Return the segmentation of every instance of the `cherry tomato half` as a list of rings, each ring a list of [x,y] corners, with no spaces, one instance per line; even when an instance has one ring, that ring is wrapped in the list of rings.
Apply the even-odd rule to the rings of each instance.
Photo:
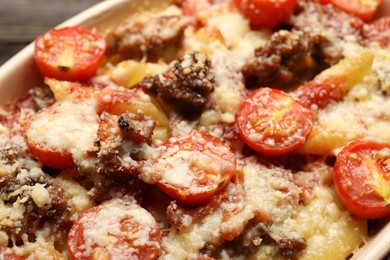
[[[59,120],[55,118],[51,120],[47,119],[53,115],[58,114],[49,107],[38,111],[31,119],[28,123],[26,127],[26,132],[27,144],[29,151],[33,157],[37,158],[42,164],[52,168],[59,168],[57,169],[67,168],[73,166],[73,159],[71,154],[69,150],[63,147],[56,142],[54,145],[49,144],[51,143],[50,139],[45,138],[44,132],[41,132],[44,126],[48,126],[52,120]]]
[[[62,102],[57,102],[53,105],[42,109],[31,117],[25,127],[25,134],[28,148],[31,155],[38,159],[42,164],[52,168],[62,169],[73,166],[73,153],[81,154],[83,152],[87,152],[88,149],[92,149],[95,138],[96,131],[98,127],[98,116],[94,107],[82,103]]]
[[[289,18],[289,16],[293,13],[297,0],[234,0],[235,4],[245,17],[249,19],[250,23],[253,27],[272,27],[277,25]]]
[[[106,48],[105,39],[98,33],[86,28],[78,27],[64,27],[66,28],[55,29],[37,37],[35,44],[34,56],[36,64],[43,75],[49,77],[64,80],[74,81],[79,80],[87,80],[95,74],[104,56]]]
[[[202,203],[209,199],[215,194],[225,188],[231,178],[236,172],[236,160],[235,156],[227,145],[217,138],[206,133],[193,130],[187,133],[171,138],[165,143],[157,149],[156,158],[152,163],[152,171],[159,176],[157,183],[161,190],[171,197],[183,203]]]
[[[68,248],[71,258],[80,260],[95,259],[157,259],[161,252],[161,232],[158,224],[150,213],[134,202],[123,198],[116,198],[91,208],[80,215],[73,225],[68,236]]]
[[[375,14],[378,8],[382,1],[383,0],[320,0],[320,3],[325,4],[331,4],[338,8],[367,22],[371,20]]]
[[[358,139],[347,145],[337,156],[334,168],[334,181],[336,189],[345,207],[352,213],[363,218],[372,219],[390,216],[390,144],[378,142],[372,140]]]
[[[300,147],[306,140],[308,136],[312,131],[314,119],[313,112],[294,99],[284,92],[280,90],[268,88],[259,88],[252,93],[242,104],[237,114],[236,119],[237,125],[241,136],[245,143],[260,154],[273,156],[285,154],[293,151]]]

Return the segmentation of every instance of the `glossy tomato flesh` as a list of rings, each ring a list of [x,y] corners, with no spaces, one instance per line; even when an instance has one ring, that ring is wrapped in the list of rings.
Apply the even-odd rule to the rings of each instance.
[[[259,88],[252,93],[243,103],[239,109],[236,118],[237,125],[241,136],[247,145],[259,153],[264,155],[275,156],[289,153],[299,148],[306,140],[308,136],[312,131],[314,119],[313,112],[294,99],[284,92],[280,90],[268,88]]]
[[[293,12],[297,1],[295,0],[234,0],[234,2],[237,7],[250,22],[253,27],[272,27],[277,25],[283,22],[288,19]]]
[[[78,27],[63,27],[65,28],[55,29],[37,37],[35,44],[34,57],[38,68],[44,76],[50,77],[62,80],[76,81],[79,80],[87,80],[95,74],[104,56],[106,45],[104,38],[98,33],[86,28]]]
[[[390,144],[387,144],[370,140],[359,139],[350,143],[337,155],[336,162],[334,166],[334,183],[338,194],[346,208],[352,213],[363,218],[372,219],[390,216]]]
[[[331,4],[338,8],[367,22],[368,21],[372,20],[376,12],[382,1],[383,0],[320,0],[321,3],[326,4]]]

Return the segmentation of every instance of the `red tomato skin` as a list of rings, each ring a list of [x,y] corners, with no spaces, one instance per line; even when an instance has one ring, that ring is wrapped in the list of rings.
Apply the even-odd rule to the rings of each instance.
[[[162,146],[168,147],[178,146],[180,149],[188,151],[195,151],[209,156],[221,161],[215,161],[216,164],[224,164],[223,168],[219,174],[222,175],[220,183],[205,184],[208,185],[208,189],[200,192],[192,193],[185,188],[170,184],[163,179],[158,180],[157,183],[160,189],[169,196],[180,202],[188,204],[195,204],[204,203],[217,193],[225,188],[228,184],[233,175],[237,173],[236,166],[236,158],[227,145],[217,138],[210,135],[204,132],[199,132],[195,130],[182,135],[173,141],[169,140]],[[214,150],[207,149],[207,143],[212,143],[215,147],[224,146],[228,152],[221,154],[219,153],[218,149]],[[195,135],[197,139],[200,136],[206,143],[194,143],[193,138]],[[208,174],[207,165],[206,168],[199,168],[195,169]],[[203,185],[198,183],[195,185]]]
[[[72,232],[69,233],[68,240],[68,251],[70,255],[70,259],[77,259],[76,255],[75,255],[77,251],[74,249],[79,247],[84,243],[83,232],[83,228],[82,226],[78,224],[77,220],[76,220],[72,227]],[[91,214],[98,211],[97,207],[94,207],[89,209],[80,215],[79,215],[78,219],[85,215],[90,214]],[[79,260],[86,260],[90,258],[88,258],[83,258]]]
[[[255,28],[266,27],[273,27],[283,22],[288,19],[293,12],[297,1],[295,0],[233,0],[238,9],[242,12],[245,17],[249,19],[251,26]]]
[[[388,17],[383,17],[369,24],[366,24],[363,28],[362,32],[364,37],[368,43],[374,42],[378,42],[381,47],[384,48],[388,47],[390,44],[390,17],[386,16]]]
[[[299,148],[306,140],[313,128],[314,116],[312,111],[301,104],[300,102],[293,99],[287,94],[280,90],[268,88],[260,88],[256,90],[244,101],[236,115],[236,120],[240,135],[246,144],[258,153],[269,156],[278,156],[292,152]],[[263,127],[264,131],[263,134],[274,139],[274,143],[269,143],[263,140],[255,140],[251,137],[254,130],[257,134],[260,132],[252,128],[251,118],[255,119],[261,116],[264,119],[260,127]],[[282,125],[277,129],[272,127],[278,123],[270,117],[279,113],[278,108],[275,109],[279,101],[285,99],[292,103],[287,109],[286,116],[282,118]],[[283,132],[291,126],[284,123],[284,118],[290,122],[298,124],[294,128],[293,132]],[[301,134],[296,135],[299,131]],[[278,130],[280,134],[276,133]],[[287,144],[287,140],[290,140]]]
[[[50,168],[57,169],[63,169],[73,167],[74,163],[72,154],[67,150],[56,150],[47,148],[44,143],[36,143],[31,140],[27,137],[27,132],[30,127],[31,122],[37,117],[39,117],[40,113],[46,111],[50,110],[50,107],[46,107],[39,111],[30,118],[30,122],[26,123],[23,127],[23,134],[26,138],[27,147],[31,155],[44,165]]]
[[[368,1],[371,3],[365,3],[364,4],[365,0],[319,0],[320,3],[325,4],[331,4],[336,7],[348,13],[361,19],[366,22],[372,20],[376,12],[382,1],[383,0],[372,0]]]
[[[96,72],[102,60],[103,60],[106,48],[106,44],[104,39],[101,35],[86,28],[79,27],[66,27],[52,30],[42,35],[38,36],[35,42],[34,56],[35,62],[42,75],[61,80],[76,81],[86,80],[92,77]],[[70,66],[61,65],[59,59],[63,59],[65,55],[65,59],[72,58],[74,64]],[[83,40],[79,38],[83,36]],[[87,47],[82,46],[87,44]]]
[[[330,78],[324,79],[314,79],[299,87],[290,93],[294,98],[300,101],[300,103],[309,108],[310,108],[314,105],[318,109],[324,108],[333,101],[340,101],[344,97],[346,92],[344,88],[346,80],[343,76],[335,76]]]
[[[390,149],[390,144],[386,144],[370,140],[358,139],[349,144],[337,155],[334,167],[334,182],[336,191],[347,210],[353,214],[366,219],[375,219],[390,216],[390,207],[380,195],[376,193],[368,183],[372,180],[373,177],[370,172],[365,163],[359,163],[359,159],[361,161],[368,158],[370,151],[378,151],[387,147]],[[390,172],[378,166],[382,172],[382,177],[384,177],[387,182],[390,182]],[[359,156],[358,160],[354,159],[353,156]]]
[[[63,169],[72,167],[74,164],[73,158],[71,153],[67,151],[63,151],[49,150],[44,147],[40,145],[36,145],[32,143],[28,142],[28,149],[30,153],[33,157],[38,159],[42,164],[49,167],[50,168],[59,169]]]
[[[106,250],[102,249],[103,250],[95,252],[92,256],[88,257],[80,257],[77,255],[80,250],[85,250],[84,245],[85,242],[83,233],[84,231],[84,226],[80,223],[80,219],[85,218],[90,218],[92,219],[99,214],[100,206],[106,203],[110,203],[110,201],[106,201],[99,205],[91,208],[87,210],[78,216],[71,229],[68,236],[68,243],[67,245],[71,260],[75,260],[108,259],[114,258],[119,256],[117,255],[111,255],[111,253]],[[136,255],[131,255],[136,259],[141,259],[152,260],[157,259],[160,254],[161,249],[150,246],[145,250],[139,250]],[[156,226],[156,232],[150,233],[153,237],[154,241],[158,241],[161,242],[161,232],[158,226]],[[122,247],[120,250],[125,250],[127,249]],[[125,229],[128,227],[121,227],[121,228]],[[120,241],[126,243],[129,241]],[[96,249],[98,247],[95,245]]]
[[[205,202],[210,199],[213,195],[219,191],[224,189],[230,181],[225,181],[219,186],[214,189],[195,194],[188,193],[178,190],[178,188],[162,181],[159,181],[158,184],[159,188],[166,194],[170,197],[173,198],[182,203],[189,204],[199,204]]]

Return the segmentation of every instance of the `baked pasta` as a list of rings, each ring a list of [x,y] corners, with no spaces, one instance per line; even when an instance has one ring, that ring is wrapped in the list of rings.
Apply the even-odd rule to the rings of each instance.
[[[390,18],[373,18],[380,1],[357,1],[358,9],[335,1],[286,0],[282,1],[178,0],[158,10],[146,6],[106,31],[81,27],[57,28],[38,37],[35,43],[34,59],[43,79],[41,85],[31,87],[27,94],[0,108],[0,259],[346,259],[364,245],[377,222],[390,216]]]

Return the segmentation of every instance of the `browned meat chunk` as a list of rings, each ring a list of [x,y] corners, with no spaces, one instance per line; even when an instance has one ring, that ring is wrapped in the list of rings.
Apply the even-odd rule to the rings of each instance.
[[[329,66],[336,63],[344,57],[344,51],[341,42],[356,42],[364,45],[364,40],[362,36],[362,30],[364,23],[359,19],[329,5],[324,5],[309,1],[303,0],[299,2],[296,14],[288,21],[292,31],[281,30],[274,33],[268,43],[264,46],[256,49],[254,55],[243,68],[243,73],[248,87],[255,87],[264,86],[281,88],[292,86],[297,86],[311,79],[318,73]]]
[[[350,15],[330,5],[324,5],[305,0],[299,2],[299,11],[296,15],[292,17],[291,22],[292,27],[296,30],[303,31],[311,37],[319,37],[322,39],[321,46],[325,59],[328,64],[334,64],[343,58],[343,49],[342,51],[343,42],[355,42],[364,45],[364,40],[362,36],[362,29],[364,24],[360,19]]]
[[[231,182],[225,190],[215,195],[208,201],[204,204],[196,207],[185,205],[172,201],[168,207],[166,212],[167,218],[171,225],[179,231],[177,232],[190,234],[198,229],[202,230],[210,224],[209,218],[218,219],[219,225],[210,230],[210,236],[204,248],[200,249],[205,255],[212,256],[217,253],[221,246],[228,241],[231,241],[238,237],[243,230],[247,221],[244,209],[247,205],[243,186],[237,180],[237,183]],[[237,224],[236,219],[241,219],[242,223]]]
[[[211,71],[211,63],[206,54],[195,52],[186,54],[178,60],[171,63],[170,68],[161,76],[156,75],[142,83],[158,93],[166,104],[171,106],[176,109],[179,114],[187,116],[197,114],[205,108],[209,100],[209,95],[214,89],[214,77]]]
[[[47,87],[36,87],[29,90],[29,94],[31,95],[33,103],[34,109],[35,110],[37,111],[43,108],[51,105],[55,102],[53,94],[51,90]]]
[[[0,161],[5,165],[13,165],[16,161],[18,159],[18,155],[20,152],[20,148],[16,147],[8,147],[10,148],[1,149],[0,152]],[[6,175],[3,176],[3,172],[0,176],[2,177],[6,177]],[[9,176],[8,174],[7,177]],[[1,181],[0,183],[2,183]]]
[[[144,142],[150,145],[152,141],[152,136],[154,127],[156,126],[156,122],[150,118],[142,114],[125,113],[125,114],[120,115],[118,120],[118,124],[120,128],[123,132],[126,139],[132,140],[138,143]]]
[[[283,256],[290,258],[294,256],[297,253],[301,251],[307,247],[307,243],[305,239],[303,238],[291,238],[285,237],[278,241],[278,245],[280,248]]]
[[[139,172],[140,163],[138,161],[144,159],[144,146],[151,143],[151,138],[156,122],[152,119],[142,114],[135,114],[127,112],[119,116],[109,114],[105,112],[101,115],[101,120],[98,131],[99,145],[97,172],[105,174],[120,174],[129,175],[127,174],[137,175]]]
[[[110,55],[118,53],[127,58],[134,58],[139,59],[146,57],[149,59],[154,59],[164,52],[165,48],[180,43],[185,29],[189,22],[188,18],[176,15],[156,17],[148,13],[138,13],[140,14],[135,14],[123,22],[111,32],[108,35],[106,39],[108,48],[107,49],[107,54]]]
[[[69,200],[64,191],[55,182],[53,178],[37,168],[29,168],[30,165],[34,165],[33,161],[26,156],[25,151],[19,148],[12,148],[0,151],[0,158],[1,172],[5,175],[1,178],[0,187],[0,199],[3,203],[0,210],[14,212],[6,217],[0,217],[0,230],[5,231],[9,238],[18,243],[24,234],[33,237],[37,229],[42,226],[44,222],[49,221],[57,228],[59,233],[65,233],[70,226],[70,205]]]
[[[363,21],[329,5],[324,5],[304,0],[299,2],[297,13],[289,21],[291,27],[291,31],[281,30],[274,33],[269,41],[264,47],[260,47],[255,50],[254,56],[243,68],[243,72],[248,87],[256,87],[263,86],[276,87],[280,88],[299,85],[311,79],[318,73],[330,65],[334,64],[344,57],[344,49],[341,47],[347,45],[339,43],[356,42],[363,45],[364,41],[362,35]]]
[[[118,197],[122,198],[126,196],[135,198],[138,201],[140,201],[142,196],[141,193],[143,189],[145,189],[146,184],[141,181],[137,177],[129,176],[100,175],[99,178],[94,180],[94,187],[90,190],[89,194],[93,200],[99,203]]]
[[[270,233],[269,226],[272,225],[272,221],[269,220],[260,213],[256,216],[250,221],[243,232],[238,239],[239,243],[243,245],[243,249],[251,251],[256,250],[257,245],[253,242],[261,238],[261,244],[270,244],[278,246],[280,250],[281,255],[285,256],[288,259],[295,259],[297,254],[306,248],[307,244],[306,240],[302,237],[289,237],[289,235],[282,236],[279,240],[275,240],[269,235]]]
[[[316,46],[319,41],[319,37],[310,37],[306,34],[299,31],[291,32],[285,30],[281,30],[273,34],[268,43],[263,47],[257,48],[253,57],[243,68],[243,72],[248,87],[254,87],[265,86],[282,88],[286,86],[295,85],[313,77],[316,72],[317,65],[314,57],[317,53]]]

